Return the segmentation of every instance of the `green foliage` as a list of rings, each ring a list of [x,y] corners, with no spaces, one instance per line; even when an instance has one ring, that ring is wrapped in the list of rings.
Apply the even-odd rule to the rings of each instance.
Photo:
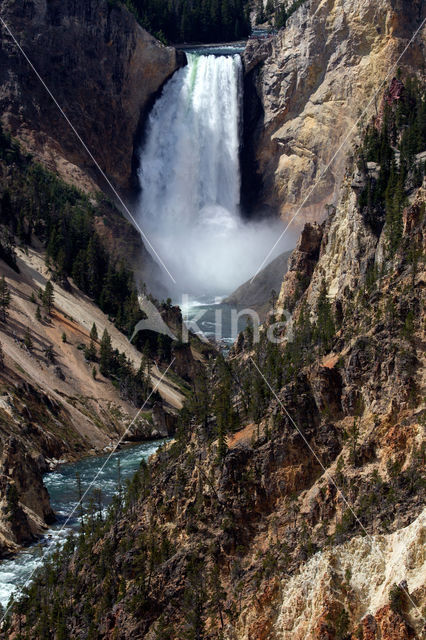
[[[391,588],[389,592],[389,604],[392,610],[396,613],[401,613],[403,608],[404,598],[404,593],[402,589],[395,582]]]
[[[139,370],[135,372],[132,362],[127,359],[126,355],[113,348],[109,332],[105,329],[100,343],[99,358],[99,370],[102,375],[110,379],[119,389],[121,397],[130,401],[136,406],[140,406],[143,402],[147,400],[151,386],[148,358],[143,356]],[[85,356],[87,360],[93,362],[97,360],[96,348],[92,339],[89,346],[85,348]],[[150,401],[153,403],[159,399],[158,393],[151,394]],[[144,375],[146,370],[149,375]]]
[[[96,362],[97,358],[97,352],[95,344],[91,338],[88,348],[86,345],[84,352],[85,358],[88,362]]]
[[[282,1],[267,0],[265,8],[263,5],[263,0],[258,0],[256,7],[256,24],[262,24],[267,21],[274,24],[275,29],[285,28],[289,17],[307,1],[305,0],[294,0],[292,3],[286,0]]]
[[[11,297],[10,291],[8,286],[3,275],[0,280],[0,321],[4,323],[7,321],[8,314],[8,310],[10,305]]]
[[[184,615],[186,621],[184,635],[185,640],[200,640],[204,637],[205,629],[204,617],[206,600],[204,573],[204,567],[202,561],[197,558],[190,558],[187,569],[187,576],[183,601]]]
[[[43,306],[48,314],[50,315],[53,307],[54,301],[54,288],[50,279],[46,284],[42,299]]]
[[[98,340],[98,333],[97,328],[95,323],[93,323],[90,333],[90,339],[95,342]]]
[[[111,375],[113,366],[113,352],[111,340],[110,336],[106,328],[104,330],[100,345],[100,364],[99,368],[102,375],[108,377]]]
[[[24,334],[24,344],[27,349],[31,351],[33,347],[33,342],[32,337],[30,332],[29,327],[27,327]]]
[[[232,387],[232,373],[229,365],[220,354],[217,359],[217,381],[215,387],[215,392],[213,402],[213,406],[217,427],[218,449],[218,459],[222,461],[228,449],[227,440],[227,435],[239,429],[239,417],[233,406]]]
[[[69,277],[73,277],[75,284],[98,304],[103,311],[109,315],[120,330],[128,334],[132,332],[135,325],[143,316],[140,310],[132,273],[122,265],[114,262],[102,246],[94,225],[95,217],[104,213],[91,203],[86,195],[65,183],[21,152],[18,145],[0,127],[0,163],[5,164],[10,178],[7,188],[2,192],[0,183],[0,257],[11,263],[5,254],[5,245],[1,238],[16,236],[24,246],[31,244],[33,235],[42,241],[46,249],[48,263],[54,267],[53,280],[64,281]],[[42,301],[49,313],[54,299],[47,300],[42,294]],[[99,201],[99,207],[107,207],[103,201]]]
[[[223,614],[227,595],[222,585],[220,577],[220,571],[218,566],[215,562],[213,566],[209,572],[208,577],[209,597],[207,603],[207,608],[209,612],[212,615],[219,618],[220,624],[220,628],[224,629],[224,618]]]
[[[407,201],[407,196],[411,189],[420,187],[425,173],[425,163],[416,162],[415,155],[426,150],[426,97],[424,83],[414,78],[407,78],[401,90],[400,98],[392,102],[387,98],[384,105],[380,128],[374,123],[369,124],[365,130],[358,156],[358,165],[366,176],[366,184],[359,196],[359,205],[364,218],[378,236],[386,222],[389,257],[393,256],[399,247],[402,236],[402,213]],[[377,178],[368,173],[367,162],[375,162],[381,167]]]
[[[327,286],[324,279],[323,279],[317,304],[317,322],[315,334],[320,348],[324,353],[330,350],[335,331],[335,324],[331,304],[328,298]]]
[[[275,15],[275,25],[276,29],[286,28],[287,19],[289,18],[286,7],[284,4],[280,4],[276,10]]]
[[[335,634],[336,640],[344,640],[348,637],[348,633],[350,624],[350,620],[349,615],[346,609],[342,607],[336,617],[334,621],[334,625],[336,636]]]
[[[258,0],[256,8],[256,24],[262,24],[264,23],[266,19],[264,9],[263,0]]]
[[[250,33],[249,4],[248,0],[177,0],[168,3],[161,0],[126,0],[125,4],[137,17],[142,26],[163,42],[213,42],[237,40],[245,37]]]
[[[11,484],[7,486],[6,496],[8,517],[8,518],[12,522],[19,507],[19,498],[17,490],[15,484]]]

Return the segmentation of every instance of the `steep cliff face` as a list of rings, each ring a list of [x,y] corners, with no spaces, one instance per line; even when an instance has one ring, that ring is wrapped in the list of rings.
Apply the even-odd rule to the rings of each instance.
[[[40,592],[51,602],[60,596],[63,607],[59,622],[53,609],[46,609],[46,625],[63,625],[74,638],[86,638],[90,631],[105,639],[141,637],[150,640],[179,640],[186,638],[249,640],[403,640],[422,637],[424,601],[424,503],[421,493],[424,458],[425,377],[424,316],[425,188],[413,189],[402,214],[402,232],[397,250],[389,255],[389,229],[376,236],[360,210],[349,172],[337,205],[323,225],[307,225],[284,278],[280,300],[291,299],[294,330],[286,329],[285,341],[277,347],[266,341],[267,324],[256,346],[247,330],[227,365],[219,359],[209,367],[180,423],[175,442],[160,452],[147,468],[143,467],[130,486],[123,504],[117,506],[106,522],[99,522],[94,514],[88,515],[84,535],[59,558],[49,587],[46,574],[35,584],[11,623],[14,630],[25,621],[28,637],[36,637]],[[97,622],[90,625],[85,614],[89,605]],[[329,338],[327,321],[336,323]]]
[[[243,56],[246,73],[245,138],[246,150],[252,154],[252,163],[244,166],[245,174],[243,184],[253,200],[253,183],[258,189],[258,207],[267,206],[278,210],[286,221],[302,206],[302,211],[294,224],[303,227],[304,222],[324,219],[325,204],[335,202],[343,175],[348,144],[338,152],[347,135],[351,146],[357,132],[356,121],[368,105],[368,113],[362,118],[363,123],[373,114],[376,106],[374,100],[369,104],[375,91],[397,71],[391,69],[426,16],[426,6],[419,0],[307,0],[291,17],[286,28],[266,42],[249,41]],[[423,61],[426,32],[424,27],[397,66],[416,67]]]
[[[73,460],[85,455],[109,451],[126,431],[125,441],[139,441],[167,436],[173,432],[175,420],[173,411],[181,406],[183,397],[179,388],[173,384],[159,379],[161,374],[157,366],[152,368],[152,379],[161,397],[154,406],[148,402],[142,415],[132,423],[138,409],[111,381],[101,375],[96,364],[97,375],[93,377],[93,363],[85,359],[84,348],[90,345],[90,332],[94,322],[100,335],[106,327],[110,335],[113,347],[124,353],[137,371],[143,357],[91,300],[73,288],[63,289],[58,283],[54,285],[55,309],[51,317],[35,317],[37,291],[40,286],[45,286],[49,273],[43,254],[31,248],[17,253],[18,273],[1,261],[0,268],[12,293],[7,323],[0,323],[1,362],[0,367],[0,557],[34,540],[54,518],[42,479],[43,474],[52,469],[58,461]],[[32,345],[29,349],[24,339],[27,332],[31,335]]]
[[[118,188],[127,189],[130,183],[132,168],[132,154],[143,115],[159,88],[182,62],[173,48],[165,47],[138,25],[133,15],[119,3],[102,0],[52,1],[40,0],[22,1],[6,0],[1,3],[0,16],[8,26],[101,167]],[[0,34],[0,108],[2,121],[24,144],[27,148],[67,180],[86,190],[93,190],[96,182],[103,188],[102,179],[86,152],[2,24]]]

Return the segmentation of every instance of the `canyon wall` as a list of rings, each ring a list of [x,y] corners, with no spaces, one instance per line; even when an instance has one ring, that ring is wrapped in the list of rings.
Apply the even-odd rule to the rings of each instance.
[[[420,68],[424,62],[426,32],[423,28],[397,65],[393,67],[426,16],[426,6],[419,0],[379,0],[373,3],[367,0],[307,0],[290,18],[286,27],[275,36],[263,41],[250,40],[243,55],[246,77],[244,154],[251,156],[243,162],[243,199],[248,207],[256,195],[257,202],[253,209],[278,210],[287,222],[301,207],[301,212],[294,224],[302,229],[304,222],[325,219],[325,204],[335,203],[344,170],[346,153],[356,140],[359,129],[356,124],[360,116],[363,125],[378,107],[373,94],[397,73],[397,67]]]
[[[106,188],[93,162],[29,65],[6,29],[7,25],[103,170],[118,189],[125,190],[130,187],[132,170],[132,151],[137,141],[144,113],[163,84],[183,61],[175,49],[164,46],[138,25],[134,16],[119,3],[102,0],[39,0],[23,1],[5,0],[0,7],[1,28],[0,33],[0,110],[2,123],[33,153],[65,179],[83,189],[93,191],[97,185]]]

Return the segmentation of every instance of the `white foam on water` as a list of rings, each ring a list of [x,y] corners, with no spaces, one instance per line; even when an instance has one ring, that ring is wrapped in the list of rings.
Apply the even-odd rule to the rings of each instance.
[[[10,558],[0,562],[0,603],[6,607],[12,594],[19,593],[20,588],[28,581],[33,573],[56,548],[63,545],[69,532],[78,528],[78,520],[76,515],[71,518],[66,528],[62,528],[67,518],[78,502],[77,493],[76,472],[80,474],[82,491],[89,487],[97,473],[104,463],[107,456],[85,458],[77,463],[60,465],[57,470],[44,476],[44,483],[49,492],[52,506],[59,521],[35,544]],[[163,441],[156,441],[124,448],[114,453],[96,480],[94,487],[101,489],[105,505],[110,503],[117,490],[118,475],[117,462],[120,459],[120,473],[122,482],[131,477],[139,466],[142,459],[147,460],[158,448]],[[106,514],[107,509],[106,505],[102,512]]]
[[[204,294],[229,293],[253,275],[279,236],[283,226],[279,220],[248,223],[240,216],[240,151],[242,76],[242,63],[239,55],[220,56],[188,54],[188,65],[176,72],[164,88],[149,117],[145,144],[141,150],[139,175],[142,192],[138,213],[139,221],[177,282],[177,292]],[[286,248],[280,244],[270,259]]]

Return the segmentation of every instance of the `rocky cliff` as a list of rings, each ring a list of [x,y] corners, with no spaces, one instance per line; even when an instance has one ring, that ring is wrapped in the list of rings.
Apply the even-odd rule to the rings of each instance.
[[[180,416],[176,440],[139,471],[128,489],[122,504],[116,504],[105,521],[90,512],[80,536],[37,579],[10,619],[13,631],[23,626],[28,638],[36,637],[40,627],[40,599],[44,604],[43,624],[47,634],[65,628],[71,637],[220,640],[406,640],[423,637],[425,596],[424,516],[425,368],[425,172],[415,187],[408,173],[402,201],[395,186],[386,189],[386,220],[376,224],[355,180],[365,146],[348,166],[336,205],[322,224],[308,224],[290,261],[278,300],[292,311],[292,319],[284,327],[277,307],[255,341],[252,328],[245,329],[226,362],[221,356],[209,362]],[[394,103],[387,122],[400,122],[398,145],[404,138],[404,109]],[[383,128],[379,152],[390,143],[391,126]],[[410,96],[418,89],[406,90],[406,113],[411,114]],[[376,149],[367,135],[369,154]],[[379,183],[373,176],[369,195]],[[61,611],[49,604],[61,600]]]
[[[238,308],[249,308],[254,310],[258,313],[263,321],[266,315],[271,309],[271,296],[274,297],[280,289],[283,278],[287,271],[288,266],[288,262],[291,252],[284,252],[278,256],[257,274],[253,282],[249,280],[241,285],[224,300],[225,303]]]
[[[165,380],[160,381],[161,374],[156,364],[151,367],[151,384],[159,386],[155,404],[147,401],[143,414],[132,423],[138,409],[121,387],[101,375],[96,364],[85,357],[85,350],[90,344],[90,331],[95,322],[100,335],[105,327],[110,334],[113,347],[125,355],[137,371],[143,356],[113,324],[94,302],[73,287],[65,289],[55,282],[54,289],[55,307],[51,317],[35,315],[39,287],[44,286],[50,274],[43,253],[29,248],[17,254],[19,273],[0,261],[0,268],[11,291],[11,303],[6,323],[0,323],[0,557],[36,539],[54,519],[47,492],[42,481],[43,474],[54,468],[59,461],[75,460],[82,456],[109,451],[126,431],[124,441],[139,441],[164,437],[173,433],[175,425],[174,412],[181,406],[183,395],[178,385]],[[29,346],[25,339],[28,333],[33,343]],[[99,349],[98,340],[95,347],[97,353]],[[93,366],[98,372],[93,376]]]
[[[301,206],[302,210],[295,224],[302,228],[305,222],[323,220],[326,203],[335,203],[344,171],[346,154],[357,133],[356,124],[362,113],[361,124],[365,123],[378,106],[373,94],[396,73],[395,64],[426,15],[426,8],[422,0],[379,0],[373,3],[368,0],[307,0],[290,18],[286,27],[267,41],[250,40],[243,55],[246,76],[245,85],[245,155],[250,157],[244,162],[243,197],[250,208],[257,193],[255,209],[268,207],[278,211],[288,221]],[[426,31],[424,27],[397,65],[406,68],[418,68],[424,59]],[[347,136],[347,144],[338,151]]]
[[[0,107],[2,123],[50,168],[81,188],[93,191],[96,184],[105,189],[101,176],[81,144],[13,41],[5,26],[9,28],[105,173],[119,189],[126,190],[130,187],[132,170],[132,153],[138,140],[145,111],[150,105],[157,91],[182,62],[175,49],[164,46],[139,26],[134,17],[121,3],[104,0],[51,0],[5,0],[0,6],[0,18],[4,21],[0,30]]]

